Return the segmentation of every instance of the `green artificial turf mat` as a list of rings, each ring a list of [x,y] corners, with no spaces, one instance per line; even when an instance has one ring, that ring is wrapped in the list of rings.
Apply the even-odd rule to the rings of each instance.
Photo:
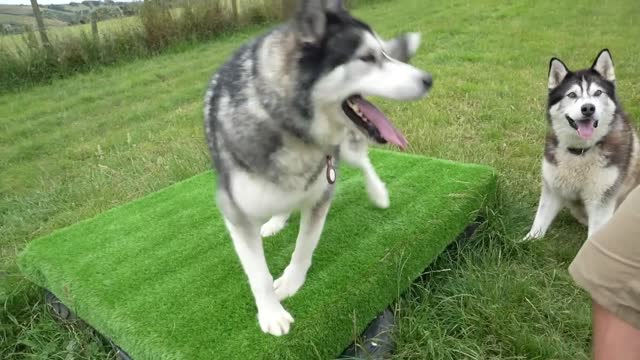
[[[81,318],[121,347],[134,359],[300,359],[337,357],[372,320],[397,298],[473,219],[489,194],[495,191],[495,174],[490,168],[377,150],[371,152],[372,161],[390,191],[391,207],[385,210],[376,209],[367,198],[361,173],[342,166],[335,197],[305,285],[295,296],[284,301],[284,306],[296,320],[289,335],[279,338],[263,334],[258,326],[254,304],[249,287],[213,200],[214,176],[211,172],[199,175],[31,242],[20,258],[21,269],[29,279],[52,292]],[[279,276],[287,264],[294,247],[298,216],[294,216],[285,230],[276,236],[264,240],[268,263],[275,278]]]

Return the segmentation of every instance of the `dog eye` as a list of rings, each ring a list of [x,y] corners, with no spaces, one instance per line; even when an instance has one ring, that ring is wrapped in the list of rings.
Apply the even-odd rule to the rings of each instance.
[[[570,93],[566,95],[570,98],[577,98],[577,96],[575,92],[570,92]]]
[[[595,97],[599,97],[602,93],[602,92],[601,90],[597,90],[594,94]]]
[[[370,54],[363,56],[358,59],[360,60],[369,63],[375,63],[376,61],[376,59],[374,55],[373,54]]]

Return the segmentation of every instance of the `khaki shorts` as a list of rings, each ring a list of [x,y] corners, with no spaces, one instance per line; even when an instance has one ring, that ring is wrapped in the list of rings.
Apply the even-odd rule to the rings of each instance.
[[[640,330],[640,186],[628,195],[627,199],[623,202],[610,221],[585,242],[569,268],[569,272],[577,284],[589,292],[593,300],[617,316]]]

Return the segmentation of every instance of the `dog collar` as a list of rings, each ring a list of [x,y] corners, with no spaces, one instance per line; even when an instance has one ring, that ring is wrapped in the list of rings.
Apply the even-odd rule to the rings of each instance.
[[[588,152],[592,147],[589,147],[585,148],[567,148],[567,151],[572,154],[577,156],[581,156]],[[603,142],[604,141],[600,141],[596,143],[595,146],[598,146],[602,144]]]
[[[591,149],[591,147],[587,147],[589,148],[567,148],[568,152],[572,154],[577,156],[581,156],[583,155]]]
[[[336,172],[335,168],[333,164],[332,157],[331,155],[327,155],[326,158],[326,178],[329,184],[334,184],[336,180]]]

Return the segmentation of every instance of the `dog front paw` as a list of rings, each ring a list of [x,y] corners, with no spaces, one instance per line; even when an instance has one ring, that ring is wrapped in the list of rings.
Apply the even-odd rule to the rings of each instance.
[[[293,317],[288,313],[280,303],[277,303],[258,311],[258,319],[262,332],[276,336],[286,335],[289,331],[291,325],[294,321]]]
[[[526,242],[530,241],[537,240],[541,239],[543,236],[538,231],[534,231],[532,230],[520,241],[522,242]]]
[[[370,181],[367,185],[367,191],[370,199],[374,204],[377,208],[385,209],[389,207],[390,201],[388,191],[385,184],[381,181]]]
[[[306,270],[295,266],[289,265],[285,270],[281,277],[274,281],[273,287],[277,298],[280,301],[292,296],[301,288],[305,281],[306,277]]]
[[[274,216],[268,220],[265,224],[262,225],[260,231],[262,237],[267,237],[272,236],[276,234],[282,230],[286,225],[287,221],[287,217],[280,216]]]

